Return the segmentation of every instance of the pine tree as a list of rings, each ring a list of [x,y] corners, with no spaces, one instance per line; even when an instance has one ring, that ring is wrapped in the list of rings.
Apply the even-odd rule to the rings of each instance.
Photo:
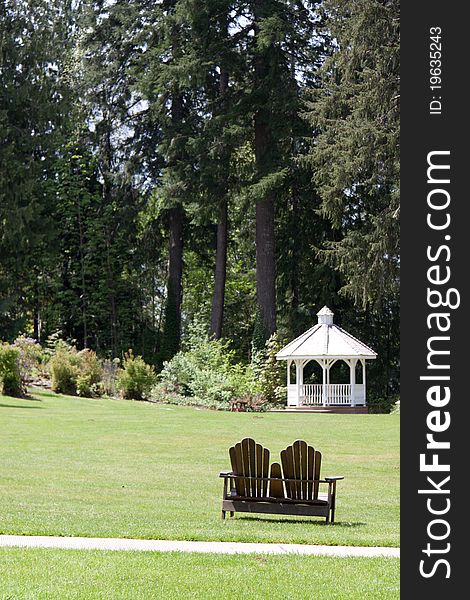
[[[161,144],[153,151],[159,155],[161,162],[161,174],[158,187],[154,193],[155,216],[165,220],[168,230],[168,272],[166,292],[165,320],[162,345],[162,358],[167,361],[180,346],[183,260],[183,247],[184,201],[187,190],[187,180],[191,167],[185,160],[186,154],[185,146],[188,132],[188,97],[178,73],[177,62],[182,55],[184,42],[184,29],[178,22],[176,12],[178,4],[177,0],[166,0],[160,4],[148,7],[146,14],[147,25],[143,31],[143,51],[138,65],[140,73],[137,77],[137,86],[143,93],[153,119],[161,129]]]
[[[314,35],[316,20],[314,12],[318,3],[300,2],[295,3],[273,0],[253,0],[248,5],[251,22],[245,39],[247,64],[250,77],[247,105],[253,120],[253,147],[255,159],[255,178],[248,191],[256,205],[256,264],[257,298],[266,331],[270,335],[276,330],[276,254],[281,251],[276,249],[276,213],[280,197],[286,199],[284,192],[293,174],[289,167],[292,156],[292,140],[297,126],[301,79],[308,80],[318,63],[323,51],[322,41]]]
[[[313,180],[322,198],[321,212],[339,232],[338,238],[324,245],[324,260],[343,274],[343,292],[353,298],[357,305],[379,309],[384,302],[395,301],[398,293],[399,203],[399,3],[394,0],[379,2],[371,0],[327,0],[324,5],[327,27],[337,44],[325,65],[307,106],[305,116],[315,132],[311,153],[306,161],[312,169]]]
[[[60,127],[66,119],[69,106],[67,86],[63,74],[70,29],[71,3],[55,1],[4,0],[0,5],[0,135],[2,141],[0,148],[0,332],[2,336],[11,337],[24,327],[29,318],[34,322],[34,334],[38,337],[40,333],[40,298],[44,281],[43,273],[54,251],[54,226],[50,217],[54,201],[53,187],[56,150],[61,140]]]

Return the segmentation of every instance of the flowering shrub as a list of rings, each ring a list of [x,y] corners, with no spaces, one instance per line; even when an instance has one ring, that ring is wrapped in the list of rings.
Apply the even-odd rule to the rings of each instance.
[[[30,380],[37,370],[44,362],[45,357],[43,349],[35,339],[22,335],[16,339],[13,345],[19,352],[19,366],[22,382],[25,383]]]

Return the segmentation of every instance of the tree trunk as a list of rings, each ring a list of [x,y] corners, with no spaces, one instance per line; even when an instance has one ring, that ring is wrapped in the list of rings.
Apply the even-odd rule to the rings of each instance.
[[[292,260],[290,268],[291,292],[291,298],[289,312],[290,316],[291,330],[295,335],[299,335],[301,332],[297,330],[296,324],[298,321],[299,299],[299,280],[298,267],[300,263],[300,259],[297,240],[293,239],[292,256]],[[292,204],[292,222],[291,227],[292,235],[294,236],[295,229],[300,222],[299,205],[297,193],[295,187],[293,187],[291,200]]]
[[[165,320],[162,345],[162,360],[169,360],[180,350],[181,330],[182,278],[183,268],[183,207],[180,199],[176,197],[174,206],[168,210],[169,242],[169,253],[167,295],[165,310]],[[184,118],[184,107],[183,98],[179,87],[175,84],[171,90],[171,130],[166,132],[173,139],[181,132],[181,128]],[[174,59],[179,58],[181,54],[180,26],[173,22],[171,30],[171,52]],[[167,168],[168,172],[175,169],[179,179],[182,175],[176,170],[178,162],[182,158],[181,153],[168,161]],[[176,0],[164,0],[163,7],[169,13],[175,10]]]
[[[104,226],[104,230],[106,246],[106,284],[110,310],[109,319],[111,350],[113,356],[117,356],[118,350],[118,332],[116,292],[116,284],[113,265],[113,259],[111,255],[112,250],[113,236],[109,223],[105,221]],[[108,113],[106,112],[104,116],[104,120],[106,127],[101,141],[102,145],[102,170],[103,184],[102,193],[104,214],[107,213],[112,204],[113,186],[111,174],[112,170],[113,151],[111,137],[112,124]]]
[[[210,333],[216,339],[220,339],[222,334],[225,292],[227,252],[228,222],[228,210],[226,198],[224,199],[219,210],[219,218],[217,226],[217,243],[215,271],[214,290],[211,315],[211,324]]]
[[[276,329],[276,300],[275,277],[274,229],[274,202],[273,198],[267,198],[256,203],[256,269],[257,299],[261,314],[266,335],[269,337]]]
[[[33,337],[37,342],[41,342],[41,307],[38,274],[36,273],[34,288],[34,300],[33,305],[34,305],[33,328]]]
[[[256,266],[257,300],[266,334],[268,338],[276,329],[276,299],[275,276],[275,239],[274,216],[274,195],[270,193],[265,197],[259,199],[256,203]],[[255,91],[259,93],[259,106],[254,118],[255,140],[255,156],[257,171],[260,177],[268,175],[272,166],[270,162],[273,141],[270,124],[272,114],[268,105],[267,91],[270,87],[268,79],[268,57],[266,50],[257,54],[254,61],[254,83]],[[266,2],[262,0],[256,0],[254,4],[255,36],[259,36],[259,20],[267,16],[265,8]]]
[[[177,206],[168,210],[169,224],[169,260],[168,273],[167,296],[165,312],[165,322],[163,338],[163,360],[168,360],[179,350],[181,335],[181,312],[182,290],[183,254],[183,211],[181,206]]]
[[[84,230],[81,209],[80,197],[77,197],[77,204],[78,227],[79,239],[79,254],[80,260],[81,282],[81,308],[83,332],[83,348],[87,348],[88,344],[87,312],[87,294],[85,274],[84,241]]]
[[[221,197],[219,211],[219,217],[217,225],[217,238],[216,259],[214,279],[214,289],[211,312],[211,319],[210,334],[216,339],[220,339],[222,335],[224,308],[226,275],[228,228],[228,215],[227,186],[225,177],[226,173],[221,171],[220,190]],[[228,89],[229,75],[225,68],[221,66],[220,73],[219,92],[222,109],[226,107],[224,98]],[[229,157],[225,151],[222,161],[225,168],[228,169]]]
[[[106,246],[106,286],[110,309],[110,319],[109,323],[110,327],[110,336],[111,348],[113,357],[117,356],[117,311],[115,293],[115,284],[111,254],[111,236],[108,225],[105,225],[104,229]]]

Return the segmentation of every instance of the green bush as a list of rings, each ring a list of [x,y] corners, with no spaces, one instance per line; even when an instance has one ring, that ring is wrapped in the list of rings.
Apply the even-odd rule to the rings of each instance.
[[[21,378],[19,361],[20,353],[18,349],[7,343],[0,342],[0,389],[3,394],[19,397],[23,395],[23,388]]]
[[[51,387],[54,392],[73,395],[77,394],[81,396],[90,397],[101,395],[102,391],[101,378],[102,380],[102,362],[93,350],[88,349],[84,349],[78,352],[76,348],[63,341],[58,341],[48,363],[51,380]]]
[[[198,406],[197,401],[187,396],[180,394],[178,390],[179,388],[171,384],[164,382],[159,382],[151,390],[150,400],[154,402],[175,405],[191,405]]]
[[[164,367],[159,376],[161,384],[157,386],[152,395],[154,401],[165,401],[204,406],[209,408],[228,409],[231,401],[235,398],[258,392],[251,366],[233,364],[234,354],[229,348],[227,340],[210,340],[203,325],[196,323],[191,326],[187,350],[178,353],[169,361],[164,363]]]
[[[24,384],[40,373],[42,365],[45,363],[45,357],[44,352],[40,344],[34,339],[21,334],[15,341],[13,345],[19,352],[19,363],[20,373],[23,384]]]
[[[51,377],[51,386],[53,391],[57,393],[69,394],[73,395],[77,393],[77,379],[80,374],[80,361],[77,350],[73,347],[64,342],[57,342],[54,353],[49,361],[49,369]]]
[[[253,349],[252,362],[253,369],[259,391],[261,395],[265,398],[266,402],[272,405],[276,405],[285,404],[287,393],[286,384],[285,365],[276,359],[276,355],[284,345],[275,332],[267,341],[263,351]]]
[[[99,395],[101,395],[101,389],[98,384],[101,382],[102,376],[102,364],[95,352],[89,349],[85,349],[77,353],[79,361],[79,372],[76,381],[76,388],[78,395],[88,397]]]
[[[163,363],[163,369],[158,377],[163,383],[169,386],[177,393],[183,396],[191,396],[191,384],[194,374],[195,366],[190,356],[186,353],[181,351],[174,355],[172,359]]]
[[[142,400],[148,398],[152,388],[156,382],[156,377],[154,367],[146,364],[141,356],[134,357],[132,350],[125,354],[123,368],[118,372],[117,381],[117,387],[121,392],[122,396],[127,399]]]
[[[367,400],[368,409],[369,413],[376,414],[386,414],[390,413],[394,405],[397,400],[397,396],[390,396],[388,397],[369,397]]]

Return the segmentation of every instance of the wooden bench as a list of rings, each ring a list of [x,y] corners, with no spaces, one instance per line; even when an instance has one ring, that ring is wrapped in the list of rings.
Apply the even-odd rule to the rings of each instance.
[[[242,512],[325,517],[327,523],[334,523],[336,498],[336,484],[343,476],[335,476],[320,478],[321,460],[321,453],[302,440],[298,440],[281,452],[281,464],[275,462],[270,465],[270,451],[250,438],[246,438],[229,449],[232,471],[222,471],[219,476],[224,479],[222,507],[222,519],[228,511],[233,517],[235,512]],[[320,484],[328,484],[328,491],[324,493],[319,492]]]
[[[238,398],[238,399],[230,401],[230,410],[233,412],[246,412],[246,411],[248,404],[248,400],[242,398]]]

